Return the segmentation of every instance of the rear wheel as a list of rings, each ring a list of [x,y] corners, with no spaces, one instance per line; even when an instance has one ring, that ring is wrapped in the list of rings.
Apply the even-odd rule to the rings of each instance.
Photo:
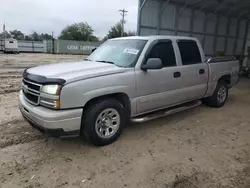
[[[122,106],[120,102],[114,99],[104,99],[106,100],[101,100],[94,103],[87,107],[84,111],[82,122],[82,128],[81,132],[83,137],[92,144],[96,145],[97,146],[102,146],[110,144],[116,140],[121,134],[126,121],[126,116],[124,107]]]
[[[204,99],[204,101],[203,101],[206,105],[219,108],[220,107],[224,106],[225,103],[227,99],[228,95],[228,88],[227,84],[224,80],[220,80],[222,81],[219,81],[215,90],[212,96],[208,98]]]

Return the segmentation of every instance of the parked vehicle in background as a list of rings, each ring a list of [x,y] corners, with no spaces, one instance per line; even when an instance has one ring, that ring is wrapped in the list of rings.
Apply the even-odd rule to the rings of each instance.
[[[10,38],[6,38],[4,39],[0,39],[0,50],[4,52],[5,53],[19,53],[18,46],[18,41],[16,39]]]
[[[96,49],[88,58],[82,62],[65,63],[41,66],[29,69],[24,72],[22,82],[22,88],[19,96],[21,113],[33,125],[44,132],[61,137],[80,135],[93,144],[100,146],[110,144],[120,136],[124,127],[129,120],[135,122],[144,122],[159,117],[185,110],[200,105],[202,100],[205,104],[214,107],[222,107],[226,102],[228,95],[228,89],[238,83],[239,62],[233,58],[211,58],[206,61],[201,45],[197,39],[188,37],[164,36],[149,36],[145,37],[134,37],[120,38],[109,40]]]

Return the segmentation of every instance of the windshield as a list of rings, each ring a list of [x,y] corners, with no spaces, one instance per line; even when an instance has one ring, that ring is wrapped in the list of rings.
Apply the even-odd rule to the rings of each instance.
[[[126,40],[125,39],[121,40],[110,40],[106,42],[96,49],[88,58],[88,60],[93,61],[95,61],[105,63],[111,63],[121,67],[131,67],[135,66],[136,62],[138,59],[144,47],[147,42],[146,40],[130,39]]]

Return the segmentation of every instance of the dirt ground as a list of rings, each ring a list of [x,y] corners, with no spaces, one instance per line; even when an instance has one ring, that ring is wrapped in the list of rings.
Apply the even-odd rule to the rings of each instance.
[[[18,109],[18,90],[22,71],[26,68],[40,64],[53,63],[61,61],[80,60],[85,57],[82,56],[36,54],[4,55],[0,53],[0,188],[52,188],[102,187],[113,188],[123,187],[160,188],[250,188],[250,79],[242,79],[238,85],[230,91],[228,101],[223,108],[216,109],[203,106],[143,124],[129,124],[118,141],[111,145],[97,148],[82,142],[80,138],[64,139],[49,138],[45,137],[22,119]]]

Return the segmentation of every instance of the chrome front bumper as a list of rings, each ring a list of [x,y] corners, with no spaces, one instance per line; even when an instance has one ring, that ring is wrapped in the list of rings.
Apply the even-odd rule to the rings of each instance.
[[[55,132],[59,135],[55,135],[60,137],[69,136],[78,136],[80,131],[81,125],[82,114],[83,110],[82,109],[64,110],[54,110],[50,109],[40,106],[36,106],[29,103],[25,100],[24,95],[22,91],[21,90],[19,96],[20,106],[20,110],[23,116],[32,124],[37,128],[43,132]]]

